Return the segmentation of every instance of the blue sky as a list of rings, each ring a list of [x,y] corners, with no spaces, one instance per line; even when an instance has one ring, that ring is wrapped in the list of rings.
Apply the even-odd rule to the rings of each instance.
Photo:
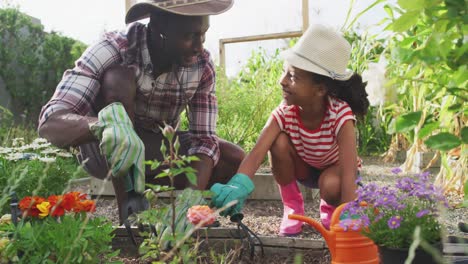
[[[46,31],[56,30],[66,36],[80,40],[89,45],[97,40],[104,31],[119,29],[124,29],[125,0],[39,0],[2,0],[6,3],[17,5],[24,12],[39,19],[44,26]],[[216,62],[218,61],[218,42],[220,38],[239,37],[249,35],[275,33],[300,30],[302,26],[301,7],[301,0],[235,0],[234,7],[224,14],[211,17],[211,26],[208,32],[205,46],[212,54]],[[343,25],[351,0],[309,0],[309,17],[310,23],[321,23],[339,28]],[[261,46],[269,52],[273,52],[277,48],[285,47],[285,40],[271,40],[265,41],[234,44],[226,45],[226,59],[227,71],[230,76],[239,70],[240,65],[247,60],[252,51]],[[381,4],[364,16],[358,21],[361,28],[366,29],[380,20],[385,15]],[[352,14],[358,14],[375,0],[356,0]]]

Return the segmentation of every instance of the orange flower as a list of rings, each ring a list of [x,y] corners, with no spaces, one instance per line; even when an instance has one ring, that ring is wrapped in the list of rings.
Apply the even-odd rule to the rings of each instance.
[[[66,195],[70,195],[76,198],[74,199],[76,200],[85,200],[87,196],[86,194],[81,194],[80,192],[74,191],[75,192],[70,192]]]
[[[206,205],[195,205],[188,209],[187,216],[188,220],[193,224],[196,225],[201,222],[203,221],[204,222],[204,226],[212,224],[215,221],[216,217],[213,210],[208,206]]]
[[[28,196],[23,198],[19,203],[19,207],[23,212],[24,216],[43,217],[46,215],[57,216],[55,217],[63,216],[68,210],[68,212],[72,211],[76,213],[81,212],[94,212],[96,208],[94,201],[86,199],[87,195],[79,192],[70,192],[63,195],[50,195],[47,200],[41,197],[37,196]],[[44,205],[47,205],[43,202],[47,202],[48,207]],[[41,204],[41,209],[37,207]]]
[[[50,214],[53,216],[60,216],[64,215],[65,211],[63,207],[63,197],[60,195],[52,195],[50,196],[49,196],[47,200],[48,200],[51,206]]]
[[[90,200],[83,200],[81,201],[77,201],[73,210],[75,212],[94,212],[96,208],[95,203],[94,201]]]
[[[38,217],[40,213],[40,212],[37,207],[38,204],[40,204],[46,200],[42,197],[38,196],[25,196],[19,203],[19,207],[25,216]]]
[[[79,199],[79,192],[78,195],[74,194],[78,192],[71,192],[63,195],[62,203],[61,204],[64,209],[68,211],[71,211],[74,207],[76,203]]]

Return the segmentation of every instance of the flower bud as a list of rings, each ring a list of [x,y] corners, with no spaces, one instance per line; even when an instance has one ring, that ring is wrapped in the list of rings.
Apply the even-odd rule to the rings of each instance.
[[[163,134],[166,138],[175,134],[175,131],[173,127],[169,125],[166,124],[162,132]]]

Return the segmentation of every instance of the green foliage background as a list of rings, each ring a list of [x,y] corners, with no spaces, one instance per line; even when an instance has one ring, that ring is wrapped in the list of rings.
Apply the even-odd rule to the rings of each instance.
[[[85,49],[86,45],[73,39],[63,36],[55,32],[45,33],[42,25],[33,24],[30,17],[20,12],[15,8],[5,8],[0,10],[0,76],[4,82],[13,99],[14,109],[19,111],[25,115],[26,120],[31,120],[36,121],[42,105],[44,105],[53,93],[65,69],[73,67],[75,61]]]
[[[230,80],[223,74],[222,70],[218,68],[217,94],[219,103],[219,113],[217,134],[222,138],[240,145],[246,150],[250,150],[254,145],[258,136],[272,111],[282,101],[281,92],[281,88],[278,83],[282,70],[282,60],[279,58],[278,51],[271,57],[267,56],[265,50],[260,49],[252,54],[245,66],[239,74]]]

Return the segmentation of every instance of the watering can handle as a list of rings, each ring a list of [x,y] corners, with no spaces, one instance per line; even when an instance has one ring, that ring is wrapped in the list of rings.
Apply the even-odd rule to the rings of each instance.
[[[335,210],[332,216],[331,221],[331,225],[329,226],[332,226],[339,223],[340,222],[340,218],[341,214],[344,209],[344,207],[349,203],[344,203],[340,205],[335,209]],[[367,205],[367,203],[365,202],[360,202],[360,206],[362,207],[366,207]]]
[[[333,213],[330,224],[330,226],[334,226],[334,225],[339,223],[340,221],[340,217],[342,212],[344,208],[347,204],[348,203],[343,203],[337,207]]]

